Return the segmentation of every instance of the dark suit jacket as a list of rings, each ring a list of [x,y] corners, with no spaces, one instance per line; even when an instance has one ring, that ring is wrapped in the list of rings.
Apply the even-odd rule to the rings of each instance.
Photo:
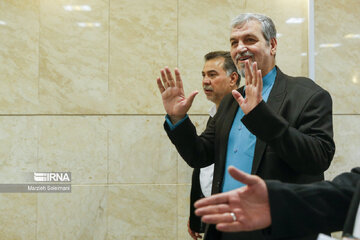
[[[195,215],[195,210],[194,203],[198,200],[202,198],[204,198],[204,196],[202,192],[199,178],[200,176],[200,170],[199,168],[195,168],[193,172],[192,178],[192,182],[190,194],[190,208],[189,223],[191,230],[199,233],[203,233],[205,230],[205,224],[201,222],[201,217]]]
[[[357,183],[354,194],[351,201],[348,212],[343,229],[343,235],[346,236],[352,236],[353,234],[355,221],[357,216],[356,217],[359,206],[360,200],[360,180],[358,180]],[[358,174],[360,173],[360,169],[359,168],[355,169],[357,170],[353,169],[353,172],[355,172]]]
[[[354,168],[351,173],[344,173],[336,177],[332,182],[326,181],[303,185],[281,183],[277,181],[266,181],[268,190],[272,223],[271,227],[263,231],[264,235],[269,239],[291,239],[297,236],[316,235],[321,232],[330,232],[343,230],[344,235],[352,235],[357,210],[359,206],[360,192],[360,168]]]
[[[191,190],[190,193],[190,206],[189,223],[191,230],[200,233],[204,233],[205,229],[205,223],[201,222],[201,217],[195,215],[195,210],[194,203],[198,200],[205,197],[202,192],[201,188],[200,179],[200,168],[194,168],[192,176]],[[213,117],[209,117],[209,118],[206,125],[208,125],[212,118]]]
[[[287,76],[277,68],[277,74],[274,85],[270,93],[267,103],[262,101],[249,113],[243,117],[242,121],[249,131],[257,137],[252,168],[252,174],[258,175],[264,179],[273,179],[293,183],[308,183],[323,180],[323,173],[329,166],[334,154],[335,146],[333,139],[332,110],[332,101],[329,93],[308,78]],[[195,127],[188,118],[181,124],[171,131],[165,122],[164,127],[170,139],[184,160],[193,168],[200,168],[215,163],[212,194],[221,192],[224,173],[228,140],[229,133],[239,106],[231,94],[224,97],[218,109],[217,113],[200,136],[197,135]],[[211,225],[206,231],[205,240],[214,239],[216,229]],[[237,239],[262,239],[261,234],[257,233],[255,238],[248,236],[242,238],[237,236]],[[243,89],[239,89],[239,93],[243,94]]]

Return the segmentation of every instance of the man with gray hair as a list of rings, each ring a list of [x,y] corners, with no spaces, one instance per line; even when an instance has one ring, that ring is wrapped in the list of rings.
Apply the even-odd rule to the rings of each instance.
[[[335,151],[335,145],[333,139],[332,110],[332,101],[328,92],[306,77],[292,77],[285,74],[275,64],[275,58],[277,47],[276,31],[274,23],[269,17],[259,14],[246,13],[238,16],[232,21],[230,37],[230,50],[233,61],[237,67],[245,76],[245,87],[232,91],[232,95],[225,96],[220,105],[216,114],[202,134],[198,135],[187,114],[196,95],[196,91],[185,97],[179,70],[175,68],[175,80],[168,67],[161,71],[161,77],[156,80],[162,96],[163,104],[167,114],[164,127],[170,139],[182,157],[190,166],[199,168],[215,163],[212,193],[227,192],[242,186],[240,182],[233,179],[226,170],[231,165],[247,173],[255,174],[264,179],[274,179],[290,183],[307,183],[324,180],[324,170],[329,167]],[[214,225],[206,225],[205,240],[222,239],[230,240],[235,239],[263,239],[260,232],[220,233]],[[234,212],[229,213],[234,222],[243,221]],[[312,237],[304,239],[315,239]]]

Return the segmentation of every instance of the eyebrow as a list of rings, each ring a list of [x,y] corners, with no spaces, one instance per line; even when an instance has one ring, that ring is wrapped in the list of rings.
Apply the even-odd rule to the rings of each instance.
[[[210,70],[205,72],[209,74],[210,73],[219,73],[215,70]],[[204,72],[203,71],[203,73],[204,73]]]
[[[254,34],[249,33],[245,35],[244,34],[243,38],[249,37],[253,37],[258,39],[258,37]],[[238,40],[237,39],[236,37],[231,37],[230,40],[230,42],[234,40]]]

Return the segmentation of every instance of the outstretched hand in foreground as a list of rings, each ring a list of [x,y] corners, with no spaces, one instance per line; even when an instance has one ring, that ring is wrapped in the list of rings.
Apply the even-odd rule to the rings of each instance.
[[[231,176],[235,179],[247,185],[246,186],[227,192],[218,194],[199,200],[195,204],[196,209],[195,214],[202,217],[203,222],[211,224],[216,224],[216,228],[220,231],[228,232],[249,231],[257,230],[265,228],[271,225],[271,219],[268,194],[267,188],[264,180],[257,176],[247,174],[231,166],[228,170]]]

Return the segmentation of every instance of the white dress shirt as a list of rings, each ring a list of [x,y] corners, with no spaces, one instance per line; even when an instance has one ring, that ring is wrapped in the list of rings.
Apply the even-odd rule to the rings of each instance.
[[[202,192],[205,197],[207,197],[211,196],[212,183],[214,170],[214,164],[211,165],[200,169],[200,174],[199,176],[200,180],[200,184]],[[213,118],[216,113],[217,109],[215,104],[210,108],[209,113],[209,115]]]

